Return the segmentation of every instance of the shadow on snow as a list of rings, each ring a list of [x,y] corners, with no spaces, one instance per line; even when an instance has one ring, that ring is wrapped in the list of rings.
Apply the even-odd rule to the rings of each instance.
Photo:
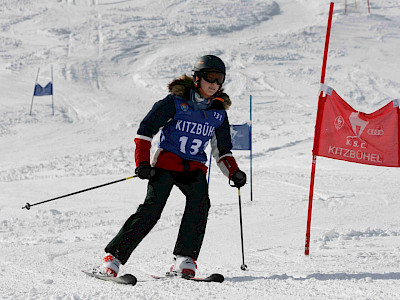
[[[400,280],[400,272],[391,272],[389,273],[359,273],[355,274],[343,273],[325,274],[319,273],[315,273],[308,275],[305,277],[296,277],[289,275],[285,274],[279,275],[273,275],[269,277],[257,277],[249,276],[237,277],[225,278],[226,281],[237,282],[242,282],[258,280],[288,280],[303,281],[312,279],[324,281],[329,280],[351,280],[353,279],[358,280],[365,279],[369,278],[373,280]]]

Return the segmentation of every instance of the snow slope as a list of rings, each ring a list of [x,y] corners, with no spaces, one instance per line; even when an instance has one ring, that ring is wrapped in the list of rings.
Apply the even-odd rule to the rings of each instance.
[[[3,0],[0,4],[0,78],[2,92],[0,96],[0,299],[384,299],[400,299],[400,271],[399,170],[392,168],[380,168],[318,158],[312,224],[310,257],[304,257],[304,247],[314,125],[329,2],[325,0],[220,0],[211,2],[202,0]],[[120,286],[85,277],[80,271],[99,264],[105,246],[128,217],[144,199],[147,182],[134,179],[25,210],[22,206],[130,176],[134,171],[134,138],[139,123],[155,101],[165,96],[168,82],[184,73],[190,74],[194,59],[206,53],[218,54],[227,64],[228,76],[225,88],[234,103],[228,114],[233,125],[249,121],[249,95],[253,96],[254,201],[250,202],[248,184],[242,190],[246,271],[240,270],[241,255],[237,193],[213,164],[211,172],[210,196],[212,203],[206,237],[198,263],[200,276],[219,271],[226,276],[224,284],[197,284],[180,280],[154,281],[147,274],[162,274],[169,267],[173,248],[184,206],[184,197],[174,189],[160,221],[120,272],[135,274],[140,280],[135,287]],[[398,51],[400,44],[400,6],[396,0],[371,1],[371,14],[367,13],[366,1],[358,0],[356,11],[352,2],[345,15],[343,0],[335,4],[326,82],[357,110],[371,113],[399,96]],[[31,117],[29,113],[35,79],[40,67],[39,84],[49,82],[51,63],[54,67],[55,115],[52,115],[51,97],[35,97]],[[236,150],[235,155],[244,171],[249,172],[249,152]]]

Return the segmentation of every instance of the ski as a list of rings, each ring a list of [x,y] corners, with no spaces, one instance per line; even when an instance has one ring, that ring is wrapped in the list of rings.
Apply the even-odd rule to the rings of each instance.
[[[192,277],[182,276],[182,278],[193,281],[202,282],[213,282],[222,283],[224,280],[224,276],[221,274],[216,273],[209,275],[210,276],[204,278]]]
[[[116,277],[112,277],[94,273],[93,272],[83,271],[82,272],[88,276],[102,280],[107,281],[113,282],[115,283],[127,285],[131,285],[133,286],[137,283],[137,279],[134,275],[130,274],[125,274],[121,276]]]
[[[221,283],[224,281],[224,277],[222,274],[214,273],[207,277],[192,277],[183,275],[181,276],[173,274],[168,273],[164,276],[151,275],[152,278],[155,279],[167,279],[178,278],[182,278],[186,280],[200,282],[214,282]]]

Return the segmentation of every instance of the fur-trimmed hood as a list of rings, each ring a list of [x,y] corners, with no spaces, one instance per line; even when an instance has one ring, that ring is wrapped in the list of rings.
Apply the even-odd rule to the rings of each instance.
[[[175,79],[171,82],[169,83],[168,88],[169,92],[172,94],[176,95],[185,99],[189,99],[190,97],[190,90],[192,89],[197,91],[197,89],[193,80],[193,78],[185,74],[180,77]],[[224,99],[223,106],[224,110],[228,110],[231,105],[231,101],[229,97],[226,93],[223,92],[223,89],[221,89],[216,96],[220,98]],[[214,102],[221,102],[218,100],[214,100]]]

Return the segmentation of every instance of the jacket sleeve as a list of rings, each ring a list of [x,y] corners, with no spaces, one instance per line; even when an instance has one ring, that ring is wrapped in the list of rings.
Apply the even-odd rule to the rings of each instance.
[[[211,141],[212,154],[216,161],[218,166],[221,170],[223,174],[229,178],[239,169],[235,159],[232,154],[232,143],[231,139],[230,126],[228,116],[225,111],[225,117],[224,121],[220,127],[216,129],[215,133]]]
[[[166,98],[155,103],[152,108],[149,112],[144,118],[141,122],[138,129],[137,134],[134,140],[136,145],[135,153],[135,157],[136,167],[140,164],[150,164],[150,152],[151,144],[153,137],[157,134],[161,127],[165,126],[169,120],[171,120],[175,114],[175,107],[173,95],[169,94]]]
[[[175,114],[175,107],[173,95],[169,94],[166,98],[155,103],[152,108],[144,118],[141,122],[138,130],[136,135],[140,135],[148,137],[152,139],[157,133],[161,127],[165,126],[170,119],[172,119]]]

